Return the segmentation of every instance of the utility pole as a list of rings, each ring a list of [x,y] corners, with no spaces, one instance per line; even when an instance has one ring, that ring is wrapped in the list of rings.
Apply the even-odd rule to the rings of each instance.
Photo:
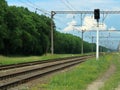
[[[82,33],[81,38],[82,38],[81,47],[81,54],[85,53],[84,52],[84,47],[83,43],[84,45],[83,38],[84,30],[81,30],[81,35]],[[82,15],[84,14],[81,14],[81,28],[83,24],[82,22],[83,18]]]
[[[54,27],[53,22],[53,18],[55,14],[55,12],[53,11],[51,11],[51,53],[53,56],[54,52],[54,40],[53,42],[54,38],[53,35]]]
[[[92,50],[91,48],[92,52],[94,52],[93,49],[93,41],[94,37],[92,35],[92,42],[91,46]]]
[[[81,48],[81,54],[85,53],[84,52],[84,48],[83,43],[84,45],[83,38],[84,30],[82,30],[82,37]]]
[[[37,14],[37,9],[38,11],[37,7],[35,10],[35,14]]]

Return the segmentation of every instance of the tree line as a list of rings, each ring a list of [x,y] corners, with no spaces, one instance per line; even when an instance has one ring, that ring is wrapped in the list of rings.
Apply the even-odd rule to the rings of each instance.
[[[14,54],[21,55],[40,55],[51,52],[50,51],[50,43],[51,19],[48,17],[44,15],[40,15],[30,11],[26,8],[22,7],[10,6],[8,6],[6,1],[4,0],[0,0],[0,54],[9,55],[16,55]],[[54,47],[55,49],[55,53],[80,53],[81,51],[81,38],[74,36],[70,34],[66,34],[58,32],[55,28],[54,30],[54,41],[55,43]],[[84,42],[84,52],[91,52],[91,44],[87,43],[89,42]],[[94,48],[95,50],[95,46],[94,44]]]

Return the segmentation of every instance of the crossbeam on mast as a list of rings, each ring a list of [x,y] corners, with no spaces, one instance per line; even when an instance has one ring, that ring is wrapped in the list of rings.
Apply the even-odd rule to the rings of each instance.
[[[51,11],[54,12],[56,14],[94,14],[94,11]],[[100,11],[100,14],[120,14],[120,11]]]

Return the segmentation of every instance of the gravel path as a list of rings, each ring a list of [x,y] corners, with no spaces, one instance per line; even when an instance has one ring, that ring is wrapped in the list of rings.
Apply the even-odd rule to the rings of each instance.
[[[88,84],[87,90],[100,90],[98,89],[102,87],[103,85],[104,87],[104,83],[108,78],[109,80],[109,78],[115,71],[115,66],[113,65],[111,65],[109,69],[102,75],[100,76],[102,77],[100,77],[92,83],[89,85]],[[120,90],[120,89],[116,89],[116,90]]]

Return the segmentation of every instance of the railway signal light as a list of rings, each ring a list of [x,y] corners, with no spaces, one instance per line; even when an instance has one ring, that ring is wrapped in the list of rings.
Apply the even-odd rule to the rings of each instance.
[[[98,19],[96,20],[100,19],[100,10],[98,9],[94,9],[94,19]]]
[[[94,9],[94,19],[98,20],[97,21],[97,27],[96,38],[97,36],[96,41],[96,60],[100,59],[99,58],[99,24],[100,14],[100,10],[98,9]]]

